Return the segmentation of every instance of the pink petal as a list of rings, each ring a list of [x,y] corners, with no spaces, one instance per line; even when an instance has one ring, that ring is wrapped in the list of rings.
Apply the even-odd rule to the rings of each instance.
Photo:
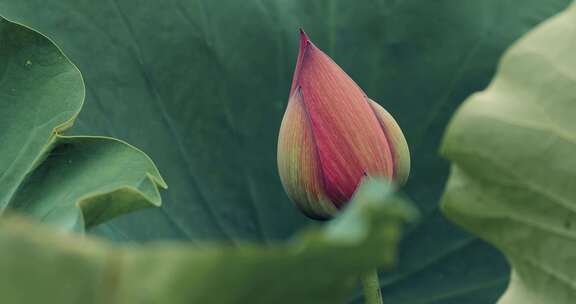
[[[392,178],[393,174],[393,156],[382,128],[364,93],[348,75],[324,53],[311,43],[303,32],[301,38],[301,48],[294,77],[292,92],[300,88],[304,105],[310,124],[319,160],[326,195],[336,206],[340,207],[350,199],[364,175],[377,176]]]

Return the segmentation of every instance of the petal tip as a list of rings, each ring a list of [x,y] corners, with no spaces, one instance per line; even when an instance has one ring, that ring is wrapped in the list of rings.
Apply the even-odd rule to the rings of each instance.
[[[301,51],[311,44],[311,42],[308,36],[303,29],[304,28],[299,28],[300,38],[300,47]]]
[[[290,92],[290,97],[294,92],[295,90],[298,85],[298,81],[302,63],[304,57],[306,52],[309,47],[309,46],[313,45],[308,36],[301,27],[300,29],[299,27],[300,39],[300,46],[297,61]]]

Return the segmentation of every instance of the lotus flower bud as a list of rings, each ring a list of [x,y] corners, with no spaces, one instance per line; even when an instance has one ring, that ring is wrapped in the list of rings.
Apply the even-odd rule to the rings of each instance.
[[[398,185],[406,181],[410,168],[410,159],[407,143],[400,128],[391,115],[382,107],[367,97],[360,87],[334,62],[311,42],[305,33],[301,30],[300,48],[287,107],[281,125],[278,142],[278,168],[282,183],[289,196],[307,216],[317,219],[329,219],[350,200],[364,176],[384,177]]]

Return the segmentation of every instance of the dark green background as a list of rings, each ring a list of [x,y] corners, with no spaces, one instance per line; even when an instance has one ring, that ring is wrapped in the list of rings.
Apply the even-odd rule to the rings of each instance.
[[[405,191],[419,206],[423,214],[423,221],[410,232],[404,241],[398,270],[382,278],[387,303],[492,303],[507,283],[508,269],[502,257],[478,239],[462,232],[444,220],[438,210],[438,202],[448,171],[448,163],[438,157],[437,150],[444,127],[457,105],[473,92],[484,88],[491,78],[500,55],[520,35],[567,5],[568,0],[439,0],[371,1],[251,0],[176,0],[154,1],[116,0],[99,1],[87,0],[0,0],[0,14],[35,28],[51,37],[83,72],[87,86],[87,102],[74,131],[85,134],[107,134],[126,140],[147,152],[155,161],[170,187],[163,195],[165,207],[132,214],[99,228],[97,232],[122,241],[143,241],[153,239],[215,239],[235,243],[241,240],[272,242],[289,237],[300,227],[309,224],[293,207],[282,190],[276,170],[276,136],[286,102],[297,51],[298,27],[303,26],[315,43],[338,62],[366,92],[394,115],[404,130],[412,152],[413,170]]]

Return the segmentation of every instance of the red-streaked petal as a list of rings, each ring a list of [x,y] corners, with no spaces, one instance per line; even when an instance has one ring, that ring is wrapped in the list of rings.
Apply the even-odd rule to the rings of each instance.
[[[393,156],[379,122],[374,113],[364,93],[348,75],[326,55],[308,40],[304,39],[305,44],[301,48],[301,57],[299,67],[295,76],[295,85],[301,89],[305,110],[310,120],[312,132],[315,141],[324,183],[324,191],[329,199],[339,207],[350,199],[364,175],[379,176],[393,178]]]
[[[281,124],[278,143],[278,163],[279,173],[283,186],[290,197],[302,211],[310,217],[318,219],[324,219],[329,218],[336,213],[337,209],[326,197],[323,192],[323,184],[318,157],[312,133],[310,127],[310,123],[304,108],[300,90],[296,89],[289,102]]]
[[[380,105],[372,100],[369,100],[370,104],[376,115],[376,116],[380,123],[387,139],[394,158],[394,182],[400,185],[404,184],[409,176],[410,168],[410,155],[408,145],[401,129],[393,117]]]

